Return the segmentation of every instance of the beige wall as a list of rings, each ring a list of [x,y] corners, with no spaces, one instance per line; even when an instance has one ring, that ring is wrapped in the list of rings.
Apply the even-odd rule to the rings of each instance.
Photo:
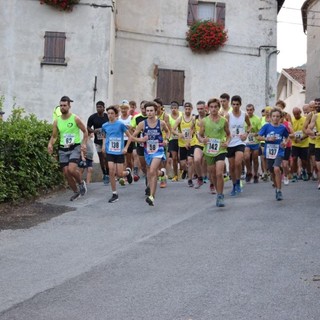
[[[320,97],[320,30],[319,26],[320,16],[320,1],[316,1],[309,7],[308,14],[307,41],[307,57],[306,80],[306,101],[308,102],[315,99]]]
[[[118,101],[125,98],[139,101],[143,99],[153,99],[156,94],[156,79],[154,75],[154,69],[157,64],[158,68],[181,70],[185,70],[185,100],[194,102],[219,96],[222,92],[227,92],[231,95],[238,94],[243,97],[243,104],[252,103],[259,109],[265,106],[266,94],[267,90],[269,102],[275,101],[276,87],[276,54],[271,54],[269,58],[269,86],[266,85],[266,67],[268,54],[276,48],[258,50],[259,46],[276,46],[276,1],[271,9],[265,10],[259,10],[261,3],[248,0],[242,0],[241,3],[229,0],[226,1],[226,28],[228,29],[229,39],[226,46],[215,52],[207,54],[194,54],[187,46],[185,36],[187,29],[187,0],[177,0],[173,2],[168,0],[139,0],[132,2],[124,0],[118,0],[116,21],[117,31],[115,64],[116,66],[114,99]]]
[[[43,119],[51,120],[53,107],[58,104],[61,95],[68,95],[74,100],[73,107],[73,112],[86,119],[95,109],[93,105],[93,91],[95,76],[97,76],[97,99],[107,100],[110,95],[110,88],[112,81],[110,77],[110,59],[112,52],[110,45],[110,36],[114,25],[112,12],[110,8],[96,8],[86,5],[77,5],[71,13],[65,13],[46,5],[40,5],[39,1],[25,0],[11,0],[9,1],[0,1],[0,47],[6,49],[0,51],[1,70],[0,93],[6,96],[5,110],[7,115],[11,108],[14,97],[17,104],[23,106],[28,112],[32,112]],[[44,37],[45,31],[53,31],[66,32],[66,53],[67,67],[46,65],[41,67],[40,63],[44,52]],[[95,4],[104,4],[111,1],[95,0]]]

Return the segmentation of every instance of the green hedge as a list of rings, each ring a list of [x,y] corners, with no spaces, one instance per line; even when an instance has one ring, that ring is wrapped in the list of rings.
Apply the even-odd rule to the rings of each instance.
[[[23,116],[24,112],[23,108],[14,108],[7,121],[0,121],[0,202],[16,201],[20,199],[27,199],[36,196],[41,192],[46,191],[63,184],[63,177],[54,156],[49,155],[47,151],[47,147],[52,131],[52,125],[44,121],[38,120],[35,115]]]

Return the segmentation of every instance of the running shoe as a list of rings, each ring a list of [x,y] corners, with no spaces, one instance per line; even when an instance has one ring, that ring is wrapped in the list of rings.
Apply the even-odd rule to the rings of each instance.
[[[264,182],[268,182],[269,180],[268,174],[266,173],[265,172],[262,178],[262,179]]]
[[[178,180],[178,176],[174,176],[171,181],[173,182],[177,182]]]
[[[289,180],[287,176],[284,176],[284,177],[283,181],[284,185],[288,185],[289,184]]]
[[[110,179],[108,175],[104,175],[103,177],[103,181],[104,185],[108,185],[110,181]]]
[[[81,196],[84,196],[87,192],[86,182],[83,180],[79,185],[79,191]]]
[[[223,207],[225,206],[224,201],[224,196],[223,194],[219,194],[217,195],[216,206],[219,207]]]
[[[160,178],[160,188],[166,188],[167,184],[166,170],[165,168],[161,168],[161,170],[159,171],[161,171],[163,175]]]
[[[150,188],[148,185],[145,190],[145,194],[146,196],[150,196]]]
[[[320,182],[318,185],[318,190],[320,190]]]
[[[252,182],[256,183],[259,183],[259,179],[258,176],[254,176],[254,181]]]
[[[80,198],[81,197],[80,192],[73,192],[75,193],[71,196],[70,201],[74,201]]]
[[[195,187],[195,189],[199,189],[204,183],[203,179],[199,179],[198,177]]]
[[[297,175],[293,175],[292,180],[291,178],[291,182],[295,183],[296,181],[297,183],[298,179]]]
[[[190,178],[188,181],[188,185],[189,187],[193,187],[194,185],[192,180]]]
[[[226,174],[224,176],[224,182],[226,182],[230,180],[229,176]]]
[[[150,206],[154,206],[154,197],[150,195],[150,197],[149,195],[146,199],[146,201],[149,205]]]
[[[302,177],[303,181],[308,181],[309,179],[308,175],[305,169],[304,171],[303,169],[302,173]]]
[[[187,175],[188,172],[185,170],[182,172],[181,179],[186,179]]]
[[[124,178],[120,178],[118,181],[121,186],[125,186],[125,179]]]
[[[276,200],[279,201],[283,200],[283,196],[281,190],[277,191],[276,192]]]
[[[119,199],[118,194],[113,193],[112,196],[108,201],[109,203],[113,203],[118,201]]]
[[[216,194],[216,190],[214,184],[211,183],[210,186],[210,193],[212,194]]]
[[[232,191],[230,192],[230,196],[236,196],[238,193],[236,189],[236,187],[234,184]]]
[[[134,174],[133,179],[135,182],[139,181],[140,177],[139,175],[135,175]]]
[[[251,173],[247,173],[245,177],[245,180],[248,184],[250,182],[252,178],[252,174]]]
[[[128,173],[127,177],[126,175],[128,183],[131,184],[132,184],[133,180],[131,169],[128,167],[127,166],[126,170]]]
[[[235,187],[235,189],[238,194],[242,192],[242,186],[240,184],[236,184]]]

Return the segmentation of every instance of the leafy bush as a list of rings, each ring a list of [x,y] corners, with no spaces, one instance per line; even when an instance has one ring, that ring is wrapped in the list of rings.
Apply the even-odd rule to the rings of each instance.
[[[14,108],[7,121],[0,121],[0,202],[15,201],[22,198],[30,198],[37,195],[41,191],[50,189],[63,183],[63,177],[59,170],[58,164],[54,157],[50,156],[47,151],[47,147],[52,131],[52,125],[44,121],[38,120],[35,115],[23,116],[24,110],[21,108]]]

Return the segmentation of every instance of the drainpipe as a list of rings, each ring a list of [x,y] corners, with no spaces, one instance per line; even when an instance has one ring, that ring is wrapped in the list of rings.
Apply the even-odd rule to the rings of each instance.
[[[279,50],[275,50],[271,52],[267,55],[266,62],[266,70],[265,87],[265,105],[268,106],[269,106],[269,95],[270,87],[269,89],[270,81],[269,77],[270,73],[270,59],[272,54],[279,54],[280,51]]]
[[[97,76],[95,76],[93,91],[93,110],[95,110],[96,93],[97,91]]]

